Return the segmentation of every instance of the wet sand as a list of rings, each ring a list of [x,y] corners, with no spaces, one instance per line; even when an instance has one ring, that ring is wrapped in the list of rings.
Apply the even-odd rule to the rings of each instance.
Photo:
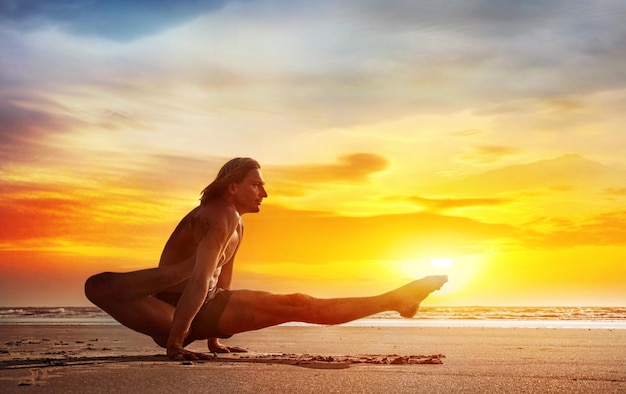
[[[622,393],[626,392],[626,330],[586,329],[461,328],[415,327],[347,327],[283,326],[237,335],[223,342],[248,348],[250,353],[220,355],[203,362],[169,362],[161,349],[148,338],[120,326],[18,326],[0,325],[0,393],[109,393],[114,392],[163,393],[167,392],[206,393],[474,393],[496,392],[517,393]],[[196,342],[188,347],[200,351],[206,350],[203,342]]]

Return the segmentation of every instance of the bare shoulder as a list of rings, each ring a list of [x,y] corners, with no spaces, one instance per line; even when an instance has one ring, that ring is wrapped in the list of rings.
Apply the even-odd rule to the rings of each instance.
[[[223,236],[230,237],[238,228],[240,224],[240,216],[233,206],[217,199],[200,206],[190,213],[190,220],[193,230],[195,240],[198,242],[202,239],[210,232],[218,237]]]

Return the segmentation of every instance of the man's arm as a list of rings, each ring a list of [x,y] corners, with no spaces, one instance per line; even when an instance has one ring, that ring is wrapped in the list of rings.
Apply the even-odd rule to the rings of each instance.
[[[228,346],[224,345],[219,342],[218,338],[207,338],[207,346],[209,351],[215,353],[245,352],[247,352],[247,350],[243,348],[234,346]],[[223,266],[218,280],[218,287],[222,289],[229,290],[232,279],[233,268],[234,262],[234,255],[229,262]]]
[[[217,287],[225,290],[229,290],[231,285],[233,272],[234,260],[234,255],[228,262],[221,267],[220,275],[218,279]]]
[[[184,341],[189,332],[192,321],[200,309],[206,297],[209,287],[209,283],[217,266],[219,258],[236,228],[237,221],[233,220],[238,215],[221,212],[209,222],[209,229],[198,245],[194,269],[181,296],[175,311],[167,346],[167,355],[172,359],[196,359],[200,356],[184,349]]]
[[[238,228],[239,238],[239,242],[231,259],[223,266],[219,277],[217,286],[222,289],[229,290],[232,280],[235,256],[239,247],[241,244],[243,236],[243,226],[241,223]],[[218,338],[207,338],[207,346],[210,351],[216,353],[243,352],[247,352],[247,349],[235,346],[226,346],[220,343],[219,342]]]
[[[243,223],[240,221],[237,227],[238,236],[239,240],[235,249],[233,255],[227,263],[222,266],[219,278],[218,279],[217,287],[222,289],[229,290],[231,285],[233,273],[234,263],[235,257],[240,246],[243,240]]]

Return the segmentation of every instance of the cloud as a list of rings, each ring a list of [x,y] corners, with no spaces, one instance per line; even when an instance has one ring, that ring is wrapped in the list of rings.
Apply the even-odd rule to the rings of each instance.
[[[365,217],[348,217],[319,212],[286,209],[269,204],[265,205],[261,214],[245,218],[247,238],[244,243],[242,253],[242,261],[259,261],[313,263],[339,261],[381,260],[405,259],[419,254],[436,252],[454,254],[458,253],[477,252],[487,248],[489,243],[502,239],[515,236],[517,230],[510,225],[484,223],[471,219],[423,212],[393,215],[380,215]],[[285,242],[285,229],[296,229],[289,234],[289,242]],[[276,247],[267,247],[267,245],[280,245]]]
[[[565,1],[538,1],[530,3],[510,2],[505,2],[489,0],[475,0],[470,2],[459,0],[447,2],[447,7],[442,7],[434,1],[427,1],[417,2],[409,0],[396,1],[391,5],[387,3],[374,0],[352,2],[354,8],[364,17],[370,18],[371,23],[377,22],[386,25],[398,25],[409,28],[418,25],[428,24],[435,25],[440,24],[445,26],[463,28],[477,28],[484,25],[488,22],[493,30],[502,32],[506,30],[523,31],[528,27],[529,20],[533,20],[539,23],[552,20],[563,12],[563,7],[572,3]]]
[[[25,108],[5,102],[0,104],[0,144],[9,144],[30,139],[37,135],[62,130],[64,125],[55,117],[43,112]]]
[[[46,142],[48,137],[55,134],[67,132],[75,121],[69,118],[43,110],[13,104],[0,98],[0,170],[4,165],[28,162],[34,163],[46,161],[51,152],[46,148]]]
[[[313,129],[361,124],[399,118],[418,113],[446,114],[493,107],[493,102],[505,107],[530,99],[561,100],[589,93],[624,87],[625,76],[622,63],[626,29],[618,16],[623,6],[620,2],[584,4],[556,1],[525,3],[489,1],[470,2],[454,1],[441,8],[428,2],[351,2],[291,2],[280,6],[268,1],[243,2],[235,1],[133,2],[27,1],[4,6],[3,17],[9,24],[0,40],[0,51],[9,55],[2,58],[1,84],[17,81],[25,86],[53,87],[38,94],[54,93],[58,100],[67,100],[69,92],[107,107],[124,96],[127,105],[149,113],[151,108],[164,116],[179,117],[181,107],[191,112],[219,116],[223,111],[269,113],[296,120],[284,129]],[[35,42],[33,34],[11,34],[11,26],[31,23],[57,28],[38,32]],[[123,40],[144,37],[131,43],[94,40],[94,36]],[[60,33],[64,31],[91,35],[78,37]],[[181,106],[169,104],[170,97],[175,97]]]
[[[141,156],[135,156],[135,167],[123,166],[124,163],[132,162],[132,153],[131,157],[121,156],[122,165],[111,176],[107,183],[112,186],[116,186],[132,190],[136,190],[147,195],[154,195],[154,201],[158,201],[164,198],[169,200],[178,199],[192,201],[199,199],[201,190],[213,180],[221,167],[231,157],[224,157],[208,156],[199,158],[183,156],[158,154]],[[110,160],[119,160],[113,155]]]
[[[608,188],[603,192],[606,194],[610,196],[620,197],[621,196],[626,196],[626,188]]]
[[[213,157],[199,159],[175,156],[147,155],[119,152],[93,152],[80,156],[60,150],[50,157],[52,151],[48,149],[45,157],[36,163],[31,160],[23,163],[7,162],[0,169],[9,175],[0,179],[0,252],[11,250],[38,253],[42,251],[57,251],[67,257],[84,254],[107,256],[129,256],[132,261],[150,258],[150,253],[158,253],[167,235],[186,212],[198,204],[200,192],[213,178],[226,159]],[[24,167],[19,173],[16,167]]]
[[[0,208],[0,214],[3,224],[0,229],[0,239],[4,242],[14,242],[27,239],[36,239],[50,237],[61,237],[67,235],[71,224],[76,227],[74,235],[80,234],[80,221],[77,220],[81,214],[88,211],[86,203],[82,201],[64,198],[47,198],[21,198],[8,200],[3,198],[4,202],[10,202],[3,204]]]
[[[498,103],[514,103],[519,100],[543,98],[553,100],[625,86],[624,71],[616,60],[624,57],[626,29],[618,16],[623,6],[612,1],[599,5],[573,5],[569,2],[535,2],[531,5],[524,3],[488,1],[476,2],[453,2],[444,7],[433,6],[426,2],[398,2],[393,4],[370,2],[351,2],[337,7],[339,18],[344,24],[326,24],[319,22],[318,29],[294,29],[292,37],[307,45],[296,48],[289,69],[283,70],[284,82],[277,80],[280,104],[327,124],[342,125],[423,112],[449,113],[467,109],[475,110]],[[317,38],[321,27],[333,35],[326,42]],[[328,10],[319,8],[320,21],[326,20]],[[598,54],[589,51],[599,45],[605,49]],[[313,59],[299,65],[297,59]],[[287,90],[292,86],[300,86],[298,91]]]
[[[119,41],[131,40],[161,31],[178,25],[203,13],[213,11],[222,7],[231,1],[227,0],[182,0],[174,2],[167,0],[146,0],[140,1],[106,0],[21,0],[19,1],[3,1],[0,5],[0,21],[20,26],[29,29],[57,26],[74,34],[85,35],[91,35]]]
[[[438,199],[431,198],[427,198],[416,196],[411,196],[406,199],[418,205],[429,210],[438,211],[459,208],[463,208],[497,206],[507,203],[510,199],[500,198],[436,198]]]
[[[556,158],[543,160],[523,164],[506,166],[442,185],[432,188],[457,195],[464,195],[469,191],[486,195],[496,193],[509,193],[526,190],[544,191],[547,189],[555,191],[588,190],[592,191],[598,189],[603,190],[623,184],[626,179],[626,171],[599,163],[576,154],[567,154]],[[483,152],[489,155],[492,151],[488,149]],[[495,154],[500,153],[499,148],[495,148]]]
[[[480,164],[492,163],[509,156],[516,154],[519,150],[515,148],[508,146],[485,145],[483,146],[477,146],[472,148],[472,152],[461,156],[462,160]]]
[[[481,135],[482,131],[481,130],[473,129],[465,129],[461,130],[456,130],[449,133],[451,136],[456,137],[465,137]]]
[[[313,164],[307,165],[289,166],[270,168],[271,173],[281,180],[291,180],[303,183],[347,182],[357,182],[362,181],[370,175],[383,171],[388,168],[389,164],[388,160],[381,155],[370,153],[353,153],[339,157],[337,163],[331,164]]]
[[[38,250],[52,248],[65,247],[70,254],[80,254],[85,247],[101,248],[101,253],[106,253],[106,247],[137,249],[157,248],[161,246],[163,234],[172,229],[178,215],[184,214],[173,209],[179,203],[166,196],[162,196],[156,187],[153,194],[142,193],[136,190],[123,189],[118,185],[111,185],[109,189],[103,190],[91,189],[79,184],[72,187],[52,185],[21,184],[0,185],[0,250]]]
[[[615,56],[622,57],[626,30],[620,21],[626,7],[622,2],[612,0],[593,3],[563,1],[511,2],[487,0],[470,2],[458,1],[447,2],[444,8],[429,2],[398,1],[391,6],[383,2],[373,1],[350,3],[359,19],[366,23],[421,39],[417,41],[414,56],[418,59],[430,54],[438,57],[440,67],[455,61],[467,71],[466,75],[482,78],[484,82],[499,80],[500,84],[472,85],[487,92],[516,93],[532,91],[555,94],[557,89],[577,90],[608,79],[623,87],[618,78],[622,74],[612,60]],[[605,70],[611,70],[608,75],[584,68],[589,63],[606,65]],[[590,78],[584,81],[569,79],[571,73],[584,74]],[[456,49],[454,53],[446,55],[446,49]],[[476,69],[466,68],[469,66],[481,67]],[[525,78],[514,78],[523,74]],[[508,75],[501,73],[508,69]]]
[[[585,246],[626,246],[626,237],[623,236],[626,232],[626,210],[605,213],[588,218],[582,221],[575,221],[565,220],[559,221],[553,220],[552,223],[556,225],[552,231],[546,232],[528,232],[526,237],[520,238],[529,246],[534,248],[539,247],[547,249],[573,248]]]

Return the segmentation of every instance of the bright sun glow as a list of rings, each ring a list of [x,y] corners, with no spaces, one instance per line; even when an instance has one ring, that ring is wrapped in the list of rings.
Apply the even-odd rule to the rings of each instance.
[[[451,267],[453,266],[454,260],[450,258],[444,258],[439,257],[435,258],[418,258],[394,262],[394,265],[397,269],[399,273],[407,278],[418,278],[427,275],[431,275],[450,274]],[[465,264],[461,264],[460,267],[455,267],[455,273],[461,272]]]
[[[438,268],[446,268],[450,267],[453,263],[453,260],[449,258],[435,258],[430,261],[431,265]]]

